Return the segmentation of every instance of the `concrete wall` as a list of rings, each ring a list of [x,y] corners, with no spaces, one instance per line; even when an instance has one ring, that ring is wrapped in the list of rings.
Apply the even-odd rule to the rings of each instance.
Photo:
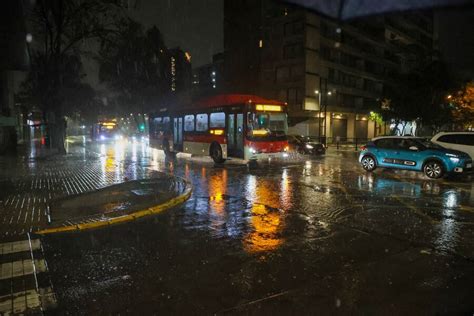
[[[309,135],[309,124],[305,122],[301,122],[292,127],[289,127],[288,130],[288,134],[293,135],[305,135],[305,136]]]
[[[355,136],[355,121],[356,117],[355,114],[351,113],[346,115],[347,119],[347,138],[354,138]]]

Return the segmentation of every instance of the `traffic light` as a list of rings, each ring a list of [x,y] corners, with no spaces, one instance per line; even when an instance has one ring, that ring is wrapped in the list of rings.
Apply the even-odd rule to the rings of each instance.
[[[145,131],[145,124],[143,123],[142,122],[139,126],[139,130],[142,132]]]

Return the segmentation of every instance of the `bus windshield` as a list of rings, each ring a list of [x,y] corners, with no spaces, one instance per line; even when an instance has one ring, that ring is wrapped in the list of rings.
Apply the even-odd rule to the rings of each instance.
[[[259,112],[255,113],[249,113],[248,120],[249,134],[248,132],[249,137],[264,137],[268,138],[269,137],[273,138],[278,137],[286,137],[287,132],[288,128],[287,121],[287,114],[285,113]]]

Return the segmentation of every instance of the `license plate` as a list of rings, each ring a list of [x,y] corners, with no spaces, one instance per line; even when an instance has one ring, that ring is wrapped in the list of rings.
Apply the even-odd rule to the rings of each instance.
[[[472,163],[468,163],[467,165],[466,163],[466,168],[472,168]]]

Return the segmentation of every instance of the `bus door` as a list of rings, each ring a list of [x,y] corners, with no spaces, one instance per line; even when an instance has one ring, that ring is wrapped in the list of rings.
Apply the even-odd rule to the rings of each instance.
[[[227,115],[227,141],[228,155],[233,157],[244,158],[244,125],[243,114],[239,113],[235,114],[231,113]]]
[[[173,143],[174,148],[178,150],[182,150],[183,140],[183,118],[181,117],[176,117],[174,118],[173,129]]]

